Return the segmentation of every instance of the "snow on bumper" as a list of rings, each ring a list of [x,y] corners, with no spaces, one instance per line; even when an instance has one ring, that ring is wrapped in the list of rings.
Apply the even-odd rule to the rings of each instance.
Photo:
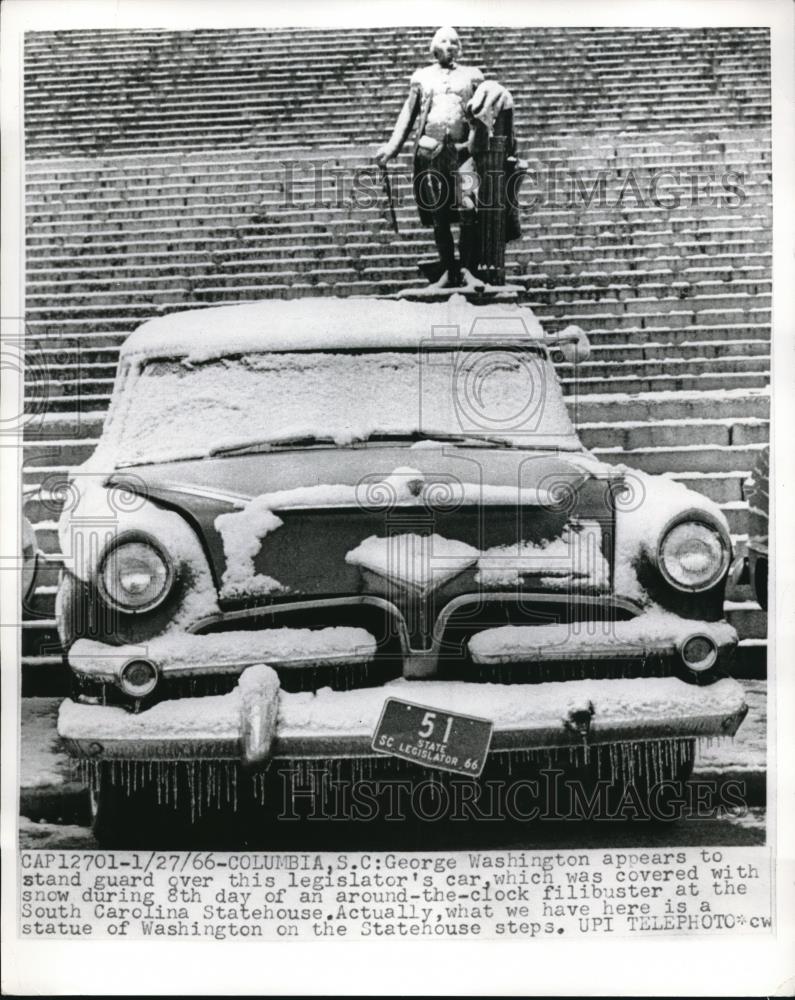
[[[329,627],[320,629],[278,628],[243,631],[232,631],[204,635],[181,632],[165,633],[140,646],[129,645],[113,646],[92,639],[79,639],[71,647],[68,655],[70,667],[79,676],[85,679],[119,684],[123,668],[132,660],[144,658],[152,662],[162,674],[172,677],[187,677],[210,673],[239,673],[247,667],[265,662],[277,668],[307,668],[340,664],[366,663],[373,658],[376,648],[376,639],[364,629],[351,627]]]
[[[227,695],[166,701],[136,715],[123,709],[63,702],[57,728],[72,755],[97,760],[164,760],[235,759],[255,765],[269,758],[357,757],[374,756],[370,743],[386,699],[392,697],[443,710],[488,718],[494,722],[493,751],[559,747],[638,740],[735,734],[746,712],[743,690],[737,682],[726,677],[708,686],[698,686],[673,678],[644,678],[556,682],[527,685],[507,685],[397,680],[380,687],[341,692],[325,688],[315,693],[288,693],[280,690],[276,673],[262,664],[245,670],[236,689]]]
[[[469,648],[473,661],[479,664],[488,665],[533,661],[546,657],[554,659],[594,659],[619,656],[636,656],[650,653],[671,654],[679,651],[688,640],[697,635],[706,637],[714,643],[719,658],[737,645],[737,632],[726,622],[702,622],[685,619],[657,608],[652,608],[627,621],[586,622],[561,625],[503,626],[482,631],[470,639]]]

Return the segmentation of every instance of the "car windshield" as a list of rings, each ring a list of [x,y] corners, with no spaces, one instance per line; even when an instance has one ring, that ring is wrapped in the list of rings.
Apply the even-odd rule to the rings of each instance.
[[[553,366],[543,352],[526,348],[498,348],[492,346],[462,350],[250,353],[193,364],[183,358],[146,361],[137,376],[126,382],[115,429],[117,466],[179,460],[229,452],[287,447],[354,446],[380,438],[416,444],[436,440],[472,444],[577,450],[582,449],[569,418]]]

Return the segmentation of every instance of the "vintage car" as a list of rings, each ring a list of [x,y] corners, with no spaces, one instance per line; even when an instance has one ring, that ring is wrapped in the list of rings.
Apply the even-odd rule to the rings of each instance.
[[[548,337],[530,310],[513,304],[475,306],[458,296],[436,305],[366,298],[275,301],[191,311],[148,321],[126,340],[102,437],[91,459],[71,474],[71,497],[58,526],[65,567],[57,598],[58,625],[74,684],[59,713],[58,732],[85,768],[99,841],[117,844],[154,817],[154,805],[230,808],[236,798],[261,795],[271,765],[387,760],[372,741],[388,699],[419,706],[427,716],[447,712],[492,723],[487,763],[557,761],[583,755],[621,786],[638,774],[683,778],[689,771],[697,738],[734,735],[746,712],[742,688],[727,672],[738,636],[721,616],[732,547],[726,521],[717,505],[673,480],[601,463],[582,446],[567,410],[553,362],[578,360],[588,348],[581,331]],[[410,766],[421,777],[435,761],[427,753]]]

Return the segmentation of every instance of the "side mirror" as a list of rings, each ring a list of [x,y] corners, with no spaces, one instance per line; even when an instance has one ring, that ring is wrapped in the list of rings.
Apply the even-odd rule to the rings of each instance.
[[[571,324],[559,333],[548,338],[547,342],[553,362],[575,364],[586,361],[590,355],[590,342],[585,332],[580,328]]]

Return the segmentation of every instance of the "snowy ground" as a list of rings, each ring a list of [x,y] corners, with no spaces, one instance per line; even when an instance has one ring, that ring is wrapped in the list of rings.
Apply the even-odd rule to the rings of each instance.
[[[654,824],[575,822],[544,822],[530,825],[507,821],[481,824],[425,823],[408,827],[402,823],[370,825],[364,838],[361,829],[354,831],[349,824],[314,823],[263,828],[245,847],[286,851],[341,850],[427,850],[430,835],[436,850],[454,850],[475,847],[486,849],[548,849],[568,847],[613,848],[624,846],[734,846],[761,845],[765,843],[765,809],[753,807],[744,816],[709,819],[684,818],[674,824]],[[88,826],[37,822],[21,816],[19,831],[20,848],[31,849],[97,848]],[[185,843],[181,847],[188,848],[196,845]]]

